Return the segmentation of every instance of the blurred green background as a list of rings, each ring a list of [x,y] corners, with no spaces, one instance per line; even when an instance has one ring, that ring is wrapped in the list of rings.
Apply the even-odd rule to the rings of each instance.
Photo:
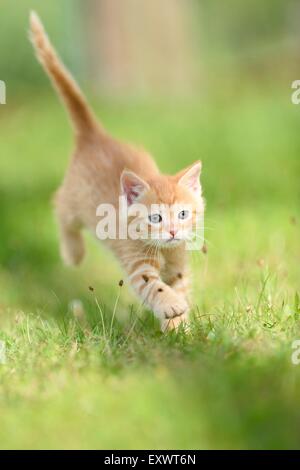
[[[0,447],[170,447],[220,447],[299,447],[299,369],[290,362],[292,340],[299,338],[299,287],[300,107],[291,103],[291,83],[300,77],[300,3],[293,0],[252,1],[180,0],[88,0],[22,1],[16,7],[6,0],[0,0],[0,78],[7,86],[7,105],[0,105],[0,335],[8,344],[8,364],[0,366],[1,390]],[[82,87],[102,122],[115,136],[148,148],[163,171],[172,173],[200,158],[203,162],[202,182],[207,203],[206,224],[207,255],[192,253],[196,309],[201,319],[191,337],[162,338],[153,326],[131,331],[129,317],[130,308],[141,309],[126,286],[117,305],[117,317],[125,331],[111,341],[108,354],[102,352],[103,333],[96,320],[85,331],[70,328],[70,302],[79,298],[88,312],[99,315],[93,299],[95,294],[110,319],[118,291],[118,280],[123,276],[116,261],[87,235],[88,255],[80,269],[64,268],[58,253],[58,237],[50,201],[63,176],[73,146],[72,135],[66,115],[35,58],[27,36],[29,10],[37,10],[57,50]],[[130,420],[130,432],[123,433],[118,429]],[[143,312],[146,323],[151,314]]]

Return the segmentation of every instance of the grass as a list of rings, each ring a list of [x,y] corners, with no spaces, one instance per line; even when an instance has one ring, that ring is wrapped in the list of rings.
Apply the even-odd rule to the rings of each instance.
[[[174,172],[198,157],[204,162],[203,184],[207,201],[206,230],[208,254],[192,253],[195,294],[191,334],[177,333],[162,335],[150,312],[143,311],[125,283],[121,289],[118,284],[123,274],[112,256],[87,237],[88,255],[82,266],[77,270],[64,267],[59,259],[57,233],[51,210],[51,196],[61,180],[73,142],[63,114],[53,95],[17,100],[1,109],[0,209],[1,213],[0,249],[0,337],[6,344],[7,363],[0,366],[0,448],[299,448],[300,410],[300,368],[291,363],[292,342],[300,337],[299,270],[299,112],[279,90],[261,91],[250,89],[229,101],[220,96],[194,104],[98,103],[98,112],[107,126],[117,136],[142,144],[152,151],[164,171]]]

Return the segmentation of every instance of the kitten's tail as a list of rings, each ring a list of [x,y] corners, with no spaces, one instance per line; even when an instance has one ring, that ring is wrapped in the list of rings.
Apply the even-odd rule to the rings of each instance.
[[[30,38],[35,48],[37,57],[50,77],[52,82],[64,101],[69,112],[77,135],[82,136],[101,129],[87,103],[76,82],[60,60],[55,50],[51,44],[42,24],[38,16],[35,12],[31,12],[30,19]]]

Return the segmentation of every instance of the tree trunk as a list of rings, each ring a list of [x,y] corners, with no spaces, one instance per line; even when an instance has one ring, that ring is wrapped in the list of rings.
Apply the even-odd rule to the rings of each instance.
[[[124,93],[128,94],[178,92],[183,92],[191,87],[194,78],[193,45],[192,29],[191,25],[193,0],[90,0],[85,3],[88,43],[88,62],[91,75],[94,86],[110,93]]]

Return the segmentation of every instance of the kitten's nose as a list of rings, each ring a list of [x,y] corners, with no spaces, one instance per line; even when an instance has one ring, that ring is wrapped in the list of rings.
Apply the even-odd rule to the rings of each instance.
[[[174,230],[170,230],[169,232],[172,237],[174,238],[176,233],[176,231]]]

